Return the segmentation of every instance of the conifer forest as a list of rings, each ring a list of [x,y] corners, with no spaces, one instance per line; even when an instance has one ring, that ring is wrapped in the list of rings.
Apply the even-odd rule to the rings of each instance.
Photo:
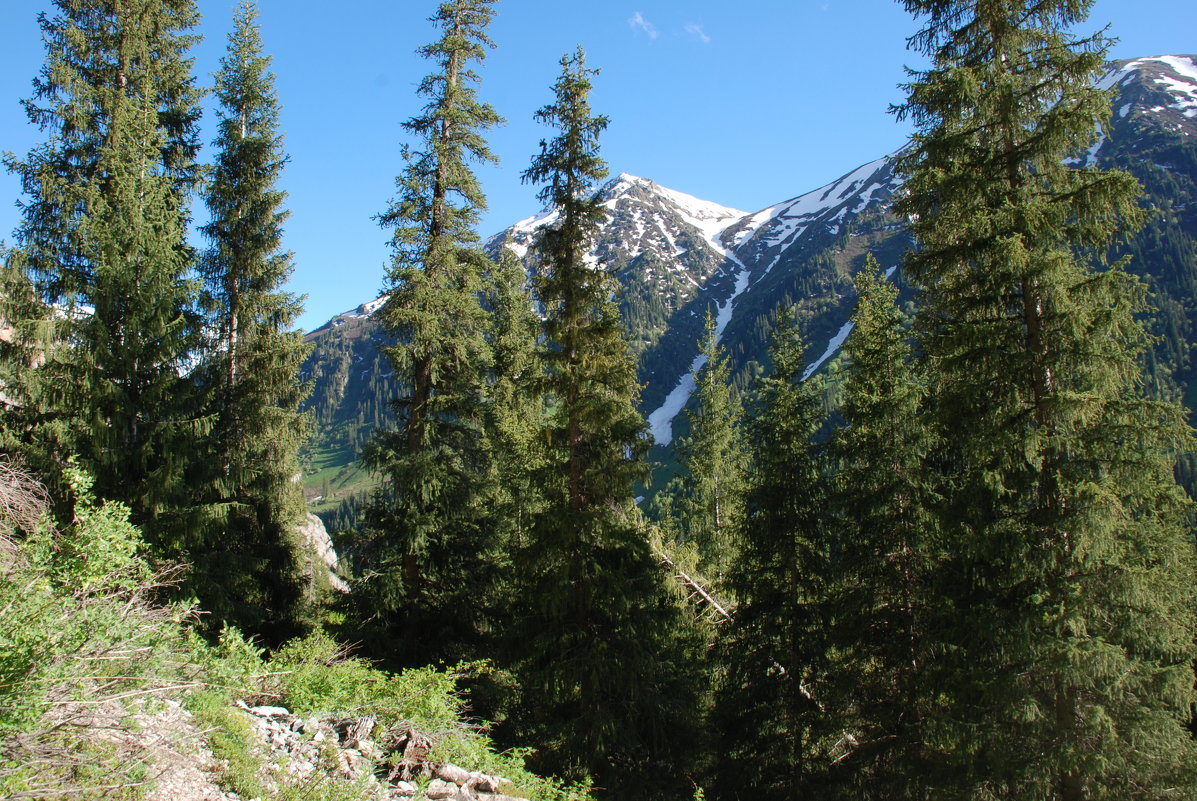
[[[393,152],[370,156],[396,177],[375,218],[391,255],[371,317],[379,344],[366,401],[337,435],[365,481],[315,518],[305,489],[315,437],[326,436],[345,388],[312,366],[313,339],[295,328],[303,300],[288,287],[286,149],[269,41],[252,0],[241,1],[216,75],[195,73],[199,0],[58,0],[39,18],[45,58],[22,105],[40,143],[4,161],[20,182],[20,222],[0,254],[0,797],[625,801],[1183,801],[1197,798],[1197,555],[1192,501],[1197,281],[1197,143],[1148,138],[1112,159],[1085,158],[1114,120],[1107,31],[1086,29],[1091,0],[900,0],[920,28],[907,45],[921,60],[893,113],[915,133],[888,165],[899,183],[883,222],[847,262],[811,261],[841,275],[848,324],[818,362],[829,324],[799,278],[766,298],[750,324],[719,318],[735,299],[695,302],[673,341],[665,301],[632,291],[595,245],[610,217],[602,136],[615,124],[590,99],[604,75],[580,45],[562,54],[520,174],[547,214],[529,238],[484,241],[477,228],[487,201],[477,169],[495,159],[487,138],[505,119],[483,91],[497,0],[429,0],[408,15],[427,30],[419,113],[407,120]],[[246,719],[286,713],[326,717],[354,758],[301,781],[270,769]],[[145,727],[165,711],[194,721],[222,796],[161,789],[183,780],[99,730]],[[668,451],[650,430],[644,393],[657,392],[644,356],[693,365]]]

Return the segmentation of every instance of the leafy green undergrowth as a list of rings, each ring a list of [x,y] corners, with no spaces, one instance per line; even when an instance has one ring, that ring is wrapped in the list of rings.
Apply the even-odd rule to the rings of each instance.
[[[188,662],[184,623],[188,609],[155,605],[150,599],[163,575],[154,575],[137,554],[141,539],[122,504],[98,503],[91,495],[91,481],[80,471],[69,471],[68,479],[75,497],[75,525],[60,534],[43,520],[20,532],[11,520],[0,519],[0,694],[0,798],[13,799],[63,796],[82,799],[136,797],[146,775],[144,760],[113,733],[154,700],[198,686],[198,671]],[[28,492],[32,481],[11,469],[0,476],[0,494]]]
[[[195,715],[216,728],[232,702],[247,695],[242,688],[253,687],[249,699],[282,706],[300,717],[351,718],[374,716],[381,731],[413,731],[428,741],[430,749],[425,758],[431,762],[450,762],[471,770],[502,776],[513,783],[504,794],[546,801],[584,801],[589,798],[588,788],[538,776],[525,768],[522,751],[496,752],[481,726],[467,722],[466,700],[459,691],[459,683],[488,669],[484,663],[460,664],[447,669],[429,667],[409,669],[399,674],[386,673],[347,653],[345,648],[321,632],[290,642],[269,657],[232,629],[225,631],[217,645],[200,651],[206,674],[218,680],[219,690],[208,690],[189,705]],[[242,794],[262,795],[251,783],[244,783],[242,766],[252,761],[250,741],[231,737],[222,742],[232,760],[229,787]]]
[[[220,780],[223,787],[246,798],[264,798],[270,794],[264,779],[265,758],[248,719],[241,711],[229,706],[226,699],[219,693],[203,691],[191,695],[187,700],[187,706],[202,729],[209,732],[208,741],[213,754],[220,763]]]
[[[298,716],[337,719],[376,717],[382,753],[377,762],[381,771],[391,756],[384,752],[390,732],[415,732],[428,746],[427,761],[451,761],[464,768],[504,776],[515,784],[508,794],[547,801],[586,801],[588,789],[538,777],[525,769],[521,753],[495,753],[482,727],[469,723],[458,681],[485,668],[484,664],[460,665],[450,669],[421,668],[390,675],[351,655],[327,635],[315,632],[268,655],[234,629],[226,629],[216,644],[205,641],[191,627],[196,611],[188,606],[163,606],[154,600],[164,575],[152,573],[140,556],[141,539],[124,506],[94,500],[86,475],[72,472],[76,524],[58,533],[50,525],[16,526],[0,512],[0,798],[140,799],[146,797],[155,765],[137,736],[164,710],[186,707],[220,765],[220,784],[244,798],[343,801],[372,798],[367,776],[355,781],[322,775],[291,781],[268,764],[273,757],[258,739],[248,715],[236,703],[282,705]]]

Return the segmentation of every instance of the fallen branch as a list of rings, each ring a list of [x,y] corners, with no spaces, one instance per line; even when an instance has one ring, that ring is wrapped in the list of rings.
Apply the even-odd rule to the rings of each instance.
[[[102,704],[127,698],[166,692],[188,688],[205,686],[204,682],[190,682],[186,683],[173,684],[146,689],[121,693],[97,699],[81,700],[72,700],[51,702],[49,706],[82,706]]]
[[[657,550],[656,553],[663,563],[675,572],[674,578],[684,586],[690,589],[691,593],[688,599],[697,596],[702,599],[719,618],[716,622],[724,621],[731,622],[733,618],[729,610],[717,599],[706,588],[701,582],[680,569],[668,555],[661,550]]]

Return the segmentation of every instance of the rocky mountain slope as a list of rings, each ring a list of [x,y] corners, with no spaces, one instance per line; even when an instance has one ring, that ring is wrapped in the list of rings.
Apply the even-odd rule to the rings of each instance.
[[[620,303],[643,383],[642,408],[660,446],[673,443],[673,424],[689,397],[705,312],[715,312],[722,343],[730,355],[736,384],[743,389],[766,368],[766,345],[774,311],[782,304],[797,304],[803,315],[811,362],[825,363],[843,339],[853,300],[852,277],[871,252],[886,269],[896,266],[910,242],[902,224],[889,213],[889,204],[901,185],[888,156],[861,165],[830,184],[748,214],[662,187],[647,179],[621,174],[600,189],[610,216],[588,257],[615,273],[622,288]],[[1123,248],[1133,256],[1132,269],[1148,278],[1159,313],[1155,327],[1162,338],[1149,365],[1152,381],[1179,383],[1192,407],[1197,401],[1191,351],[1197,339],[1197,80],[1197,55],[1144,57],[1113,63],[1100,85],[1115,92],[1112,120],[1089,152],[1077,154],[1076,163],[1098,163],[1130,170],[1144,184],[1146,205],[1154,211],[1146,228]],[[385,401],[399,389],[377,350],[381,335],[368,318],[376,301],[337,317],[307,337],[316,347],[305,369],[317,386],[311,403],[320,429],[312,454],[331,455],[331,466],[344,478],[347,460],[370,426],[386,423]],[[536,267],[532,243],[537,229],[554,221],[551,211],[523,220],[487,240],[492,254],[504,245],[516,251],[531,273]],[[307,479],[310,494],[319,494],[330,472],[315,464]]]

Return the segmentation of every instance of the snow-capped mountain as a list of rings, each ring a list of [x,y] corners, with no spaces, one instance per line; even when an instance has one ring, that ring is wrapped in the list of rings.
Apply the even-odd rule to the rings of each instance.
[[[618,271],[646,253],[664,259],[685,258],[695,248],[718,247],[718,237],[730,224],[743,218],[746,213],[663,187],[648,179],[623,173],[602,186],[598,193],[609,215],[603,234],[590,253],[591,259]],[[553,224],[557,218],[556,211],[544,211],[517,223],[487,240],[488,250],[504,244],[522,258],[526,257],[538,231],[544,226]],[[667,271],[675,272],[685,269],[679,261],[667,266]]]
[[[644,385],[643,403],[655,441],[663,445],[672,441],[672,420],[690,397],[693,370],[700,367],[697,352],[706,311],[713,312],[721,338],[730,327],[763,345],[761,316],[767,318],[783,296],[795,301],[812,294],[841,296],[850,291],[849,274],[856,265],[836,265],[835,258],[811,271],[806,263],[813,256],[850,241],[860,220],[881,215],[898,185],[887,157],[862,165],[831,184],[750,214],[661,186],[648,179],[622,174],[602,187],[599,194],[610,214],[587,258],[615,274],[623,286],[622,311],[630,330],[633,348],[640,359],[640,377]],[[530,272],[536,269],[535,253],[529,249],[539,229],[556,221],[554,212],[544,212],[519,222],[487,241],[493,254],[504,245],[522,257]],[[812,322],[812,331],[830,337],[833,329],[823,308]],[[833,267],[829,276],[817,269],[829,264]],[[891,232],[897,228],[878,219],[884,229]],[[737,308],[749,310],[737,318]]]
[[[746,213],[660,186],[648,179],[624,173],[604,184],[597,192],[609,214],[586,259],[616,275],[623,288],[622,302],[625,318],[631,322],[632,348],[637,354],[659,347],[677,313],[698,297],[706,294],[725,295],[731,291],[731,275],[723,275],[727,254],[719,240],[724,230],[744,217]],[[522,258],[530,274],[537,270],[537,259],[531,246],[541,226],[554,224],[557,213],[547,211],[519,222],[490,238],[485,245],[494,256],[502,246],[510,249]]]
[[[1197,55],[1165,55],[1116,62],[1099,83],[1102,88],[1118,88],[1118,97],[1114,105],[1114,119],[1133,119],[1137,116],[1149,116],[1159,126],[1188,136],[1197,135]]]
[[[361,321],[370,319],[386,300],[385,295],[361,304],[353,309],[336,315],[327,322],[310,332],[307,336],[312,337],[330,329],[339,328],[346,325],[352,325]]]
[[[712,293],[706,301],[715,306],[717,327],[722,342],[742,370],[748,360],[736,357],[752,352],[759,360],[771,316],[779,303],[834,298],[834,308],[812,309],[808,327],[813,339],[833,339],[832,317],[841,328],[846,309],[837,301],[851,291],[849,274],[859,267],[856,256],[863,258],[864,247],[850,247],[863,236],[874,246],[877,232],[892,235],[899,230],[886,215],[888,201],[901,184],[892,171],[890,156],[867,163],[826,186],[743,216],[717,233],[717,245],[725,257],[725,270],[736,278],[730,292]],[[654,441],[663,446],[673,439],[672,423],[693,392],[692,372],[702,366],[697,351],[697,336],[690,336],[692,361],[675,359],[658,367],[646,378],[645,407]],[[812,258],[817,254],[828,256],[821,261]]]
[[[724,231],[725,244],[734,249],[742,258],[765,267],[753,280],[758,281],[766,277],[784,258],[793,258],[798,252],[816,247],[829,237],[834,237],[865,210],[884,208],[901,183],[892,170],[891,157],[887,156],[863,165],[828,185],[746,216]]]
[[[900,221],[889,213],[889,203],[901,186],[887,156],[861,165],[828,185],[747,213],[663,187],[647,179],[621,173],[599,191],[609,215],[588,258],[617,276],[622,286],[620,301],[644,387],[641,404],[659,444],[670,443],[677,416],[689,398],[705,313],[713,312],[738,383],[745,387],[763,368],[772,316],[780,304],[797,304],[802,312],[811,361],[829,361],[844,336],[853,297],[851,278],[871,252],[887,270],[898,264],[910,240]],[[1094,147],[1076,160],[1129,169],[1145,184],[1149,205],[1163,210],[1140,236],[1132,268],[1148,275],[1159,292],[1171,293],[1161,301],[1177,362],[1174,373],[1183,384],[1194,371],[1184,342],[1197,341],[1197,300],[1190,289],[1197,281],[1197,173],[1197,55],[1147,57],[1114,63],[1099,85],[1116,90],[1111,121]],[[376,413],[318,411],[329,404],[382,406],[385,399],[372,390],[374,373],[382,363],[377,354],[378,333],[367,324],[375,305],[366,303],[307,336],[318,344],[307,374],[316,378],[317,418],[363,421]],[[537,231],[556,220],[552,212],[530,216],[487,240],[492,255],[505,245],[522,257],[529,270],[537,268],[532,245]],[[338,377],[340,392],[322,391],[321,375]],[[392,376],[376,382],[392,393]]]

